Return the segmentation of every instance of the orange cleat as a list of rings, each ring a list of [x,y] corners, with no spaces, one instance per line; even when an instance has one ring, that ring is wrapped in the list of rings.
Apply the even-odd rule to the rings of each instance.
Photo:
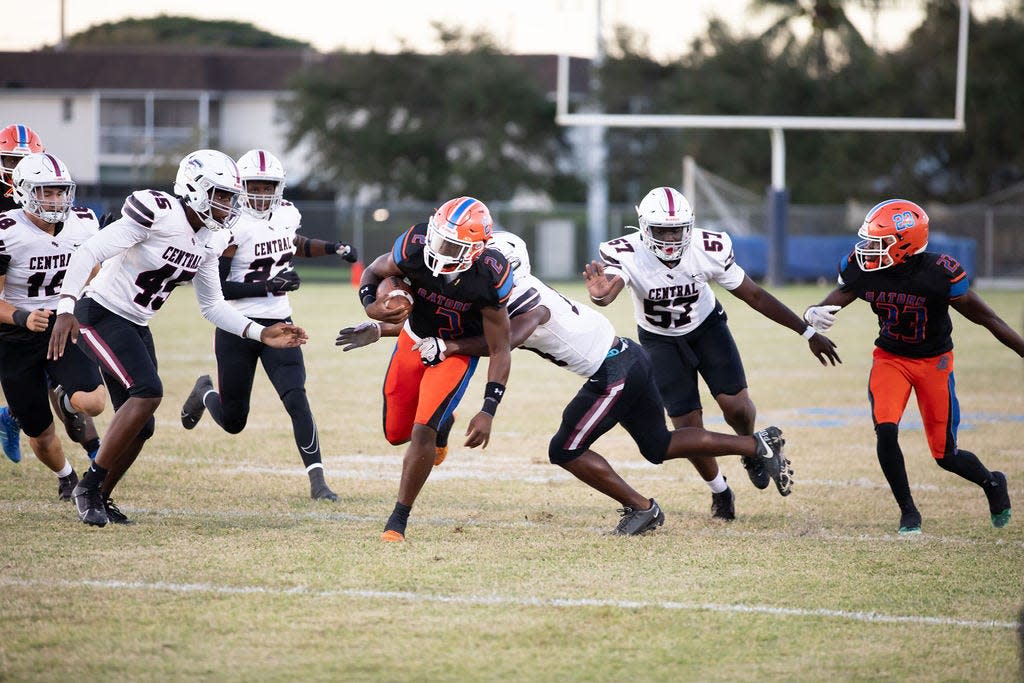
[[[400,532],[393,530],[387,530],[382,533],[381,540],[387,542],[404,542],[405,538],[404,534]]]

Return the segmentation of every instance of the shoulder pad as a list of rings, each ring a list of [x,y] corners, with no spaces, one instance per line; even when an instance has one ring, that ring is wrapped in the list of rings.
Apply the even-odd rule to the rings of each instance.
[[[128,196],[122,208],[122,216],[146,228],[151,228],[155,222],[172,211],[176,199],[166,193],[154,190],[138,190]]]

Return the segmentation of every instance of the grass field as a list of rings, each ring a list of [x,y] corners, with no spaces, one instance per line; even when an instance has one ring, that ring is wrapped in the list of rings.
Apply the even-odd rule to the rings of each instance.
[[[1009,681],[1020,676],[1015,620],[1024,602],[1024,518],[993,530],[982,491],[932,464],[914,406],[905,419],[902,442],[925,530],[920,538],[897,537],[898,512],[876,461],[865,390],[875,324],[865,303],[843,311],[833,335],[845,365],[822,369],[799,337],[758,316],[727,294],[722,295],[745,362],[759,423],[783,428],[797,477],[792,497],[752,488],[736,457],[721,461],[737,496],[738,519],[729,525],[709,519],[709,491],[686,461],[647,465],[620,428],[595,445],[642,492],[657,499],[668,515],[664,527],[642,538],[612,537],[617,505],[546,462],[547,441],[582,380],[527,353],[514,353],[512,378],[486,452],[456,448],[433,474],[413,511],[406,544],[383,544],[378,538],[395,499],[403,449],[387,445],[380,431],[380,387],[390,344],[342,353],[332,345],[337,328],[362,320],[355,294],[349,286],[315,284],[294,294],[295,318],[308,329],[308,393],[318,422],[329,482],[343,499],[337,504],[311,502],[286,415],[264,375],[258,374],[248,428],[239,436],[224,435],[208,418],[187,433],[176,416],[197,374],[213,372],[212,328],[200,318],[191,290],[179,291],[153,322],[166,393],[155,436],[114,496],[136,525],[98,529],[79,524],[70,504],[57,502],[55,477],[28,453],[19,465],[0,459],[0,680],[367,680],[680,681],[792,680]],[[1024,371],[1020,360],[983,330],[955,315],[962,445],[1008,476],[1013,499],[1024,501]],[[1023,321],[1020,292],[982,293],[1015,328]],[[793,286],[775,293],[797,311],[822,298],[825,289]],[[455,427],[458,434],[481,400],[485,374],[482,364]],[[622,333],[636,337],[625,299],[606,310]],[[714,403],[705,395],[708,427],[727,430]],[[82,450],[66,444],[77,470],[86,466]],[[562,290],[580,300],[583,288],[572,284]]]

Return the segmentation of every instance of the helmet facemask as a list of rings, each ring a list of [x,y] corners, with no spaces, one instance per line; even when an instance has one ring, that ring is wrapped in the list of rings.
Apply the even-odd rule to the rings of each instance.
[[[433,275],[452,274],[463,272],[471,267],[475,259],[484,250],[485,242],[477,242],[460,239],[456,229],[438,227],[432,216],[428,223],[426,245],[424,251],[425,262]]]
[[[242,210],[249,215],[259,219],[264,219],[270,216],[280,205],[283,198],[283,182],[258,179],[247,179],[242,182],[245,188],[240,204]],[[270,193],[266,192],[264,187],[259,185],[271,185],[275,187]]]
[[[13,198],[28,213],[50,224],[56,224],[66,220],[74,203],[76,185],[73,181],[66,166],[53,155],[44,153],[29,154],[21,159],[12,174]]]
[[[692,234],[693,220],[680,224],[665,224],[661,225],[650,223],[642,215],[639,219],[642,243],[648,248],[660,259],[666,261],[678,261],[690,244]],[[681,231],[679,238],[667,240],[658,238],[666,235],[655,235],[655,231]]]

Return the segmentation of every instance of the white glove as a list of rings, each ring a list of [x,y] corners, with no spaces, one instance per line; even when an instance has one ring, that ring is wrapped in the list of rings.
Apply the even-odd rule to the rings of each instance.
[[[818,332],[822,333],[826,332],[832,327],[836,320],[836,313],[843,307],[836,305],[827,305],[825,306],[812,306],[807,308],[804,314],[804,320]]]
[[[374,343],[380,339],[381,334],[380,323],[373,321],[360,323],[358,326],[344,328],[339,331],[335,344],[337,346],[343,346],[343,351],[348,351]]]
[[[444,340],[437,337],[428,337],[422,339],[414,344],[413,349],[419,351],[422,364],[426,366],[433,366],[439,364],[446,358],[445,354],[446,344]]]

